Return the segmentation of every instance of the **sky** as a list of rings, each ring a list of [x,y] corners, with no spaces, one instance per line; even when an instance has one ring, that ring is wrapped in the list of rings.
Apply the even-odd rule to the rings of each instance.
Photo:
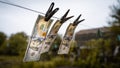
[[[35,10],[45,13],[48,9],[51,3],[53,2],[55,3],[54,8],[59,8],[59,11],[53,16],[60,18],[61,18],[68,9],[70,9],[68,16],[74,15],[74,18],[71,19],[63,24],[60,29],[58,33],[62,35],[64,35],[66,29],[68,25],[74,21],[80,14],[82,14],[81,19],[85,19],[85,21],[84,21],[79,24],[78,25],[75,31],[76,32],[77,32],[84,29],[89,29],[93,28],[102,27],[108,26],[108,21],[110,16],[109,16],[111,12],[110,6],[111,6],[116,3],[116,0],[0,0],[1,1],[7,2],[19,5]],[[1,3],[0,4],[0,31],[3,32],[9,36],[18,32],[24,31],[27,35],[31,35],[33,27],[36,21],[38,15],[42,15],[41,14],[30,11],[13,6],[8,5]],[[51,28],[53,24],[54,24],[57,19],[55,18],[51,18],[54,19],[50,28]]]

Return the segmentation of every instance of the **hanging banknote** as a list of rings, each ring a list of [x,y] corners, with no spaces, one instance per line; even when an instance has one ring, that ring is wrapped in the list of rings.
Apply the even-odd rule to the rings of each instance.
[[[80,22],[84,21],[84,19],[79,21],[78,21],[81,15],[74,21],[74,22],[69,24],[69,26],[68,26],[65,34],[60,45],[58,52],[58,54],[68,54],[69,53],[70,45],[70,41],[71,41],[76,27]]]
[[[44,21],[44,17],[43,17],[39,15],[36,23],[34,27],[34,29],[32,33],[32,37],[30,37],[29,41],[28,46],[24,60],[25,61],[35,61],[39,60],[40,56],[39,53],[42,47],[42,45],[40,44],[42,44],[44,39],[45,39],[48,29],[51,24],[52,20],[48,21]]]
[[[50,48],[55,39],[56,39],[57,33],[63,23],[69,19],[73,17],[74,16],[71,16],[66,18],[67,15],[70,10],[68,10],[62,17],[61,19],[56,21],[51,30],[44,42],[43,45],[41,52],[41,54],[49,51]]]
[[[40,57],[40,53],[42,46],[42,44],[45,39],[49,28],[53,20],[50,19],[53,15],[55,13],[59,10],[58,9],[57,7],[56,9],[52,11],[54,4],[55,3],[52,3],[45,16],[41,16],[39,15],[37,20],[33,29],[32,35],[29,40],[27,48],[24,59],[23,60],[24,62],[31,61],[39,61]]]

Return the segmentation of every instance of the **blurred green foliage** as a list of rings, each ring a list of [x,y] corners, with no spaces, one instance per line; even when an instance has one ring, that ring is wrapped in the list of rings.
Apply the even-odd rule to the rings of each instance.
[[[77,44],[76,43],[76,42],[72,40],[70,44],[71,48],[70,50],[70,54],[66,55],[68,56],[62,55],[58,55],[57,52],[59,48],[59,46],[61,42],[61,36],[59,35],[57,35],[57,37],[52,45],[52,46],[49,52],[47,53],[42,54],[41,57],[41,61],[39,62],[26,62],[26,63],[22,61],[25,53],[26,47],[27,49],[27,44],[28,36],[23,32],[19,32],[15,34],[13,34],[7,39],[6,40],[6,35],[3,33],[5,37],[5,39],[1,46],[0,47],[0,68],[55,68],[65,66],[71,67],[74,61],[74,60],[71,61],[70,59],[72,58],[74,59],[76,57],[70,57],[75,55],[77,54],[73,51],[77,50],[75,49]]]
[[[5,55],[16,55],[23,54],[21,53],[25,50],[27,43],[27,35],[23,32],[19,32],[21,33],[12,34],[7,41],[6,39],[1,46],[0,50],[0,54]]]
[[[2,46],[2,45],[5,41],[7,37],[3,32],[0,32],[0,46]]]
[[[111,30],[113,33],[111,37],[114,41],[116,45],[120,45],[120,42],[117,38],[118,35],[120,35],[120,0],[117,0],[117,4],[116,4],[112,6],[111,7],[112,12],[110,16],[111,16],[112,20],[112,21],[109,22],[111,27]]]

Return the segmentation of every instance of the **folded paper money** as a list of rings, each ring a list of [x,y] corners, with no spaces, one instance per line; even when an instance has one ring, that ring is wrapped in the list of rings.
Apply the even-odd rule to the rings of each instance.
[[[32,35],[29,39],[28,45],[27,48],[24,59],[24,61],[38,61],[40,57],[40,53],[42,46],[43,40],[45,40],[46,36],[47,33],[50,26],[52,22],[51,18],[49,21],[45,21],[44,19],[46,19],[44,17],[39,15],[34,27],[32,34]]]
[[[66,32],[63,38],[58,51],[58,54],[68,54],[69,52],[70,47],[70,43],[73,37],[73,36],[76,26],[81,22],[85,20],[83,19],[79,21],[78,21],[81,16],[80,14],[77,19],[72,23],[71,22],[67,28]]]

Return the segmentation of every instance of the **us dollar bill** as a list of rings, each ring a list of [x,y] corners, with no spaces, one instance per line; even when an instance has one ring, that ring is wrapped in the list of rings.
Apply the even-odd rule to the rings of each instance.
[[[51,30],[46,38],[43,43],[43,46],[40,53],[42,54],[43,53],[48,52],[52,44],[56,38],[57,34],[57,33],[59,30],[62,24],[61,22],[60,24],[60,20],[57,20],[51,29]]]
[[[36,22],[34,27],[33,30],[31,37],[30,36],[29,40],[26,51],[23,61],[25,62],[30,61],[39,61],[40,57],[40,54],[43,42],[45,39],[49,28],[53,20],[50,19],[49,21],[45,21],[45,17],[40,15],[39,15]]]
[[[70,42],[72,39],[76,26],[74,26],[71,22],[67,28],[66,32],[63,38],[58,51],[58,54],[68,54],[69,52],[70,46]]]

